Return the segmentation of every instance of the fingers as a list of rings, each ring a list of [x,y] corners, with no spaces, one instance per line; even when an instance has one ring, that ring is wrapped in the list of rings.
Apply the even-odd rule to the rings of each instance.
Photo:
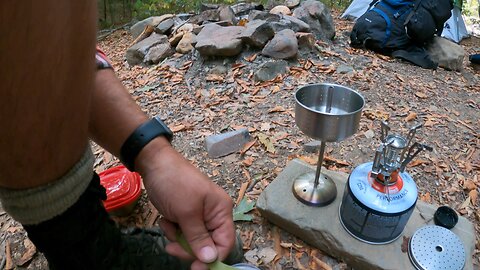
[[[181,221],[179,225],[195,256],[199,260],[205,263],[210,263],[216,260],[218,256],[218,252],[214,242],[211,237],[201,217],[193,217],[188,219]]]
[[[225,218],[223,223],[216,229],[210,234],[216,246],[218,253],[218,259],[223,260],[227,257],[235,243],[235,233],[233,221],[231,218]]]

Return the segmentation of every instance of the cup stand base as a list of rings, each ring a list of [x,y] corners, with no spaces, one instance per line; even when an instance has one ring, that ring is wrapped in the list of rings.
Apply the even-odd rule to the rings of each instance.
[[[315,182],[315,173],[306,173],[301,175],[297,178],[294,181],[292,188],[294,196],[301,202],[307,205],[320,207],[321,206],[325,206],[329,204],[334,201],[337,195],[337,191],[335,183],[330,178],[323,174],[320,174],[318,184],[316,188],[314,184]]]

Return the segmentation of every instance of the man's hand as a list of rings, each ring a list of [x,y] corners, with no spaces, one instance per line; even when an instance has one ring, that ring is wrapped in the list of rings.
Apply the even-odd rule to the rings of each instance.
[[[225,191],[215,184],[204,174],[192,165],[170,146],[162,136],[154,140],[142,150],[136,160],[136,167],[143,177],[145,186],[151,201],[163,216],[161,224],[168,238],[172,243],[167,246],[167,253],[183,258],[191,258],[176,241],[175,236],[176,230],[181,229],[192,249],[197,259],[192,265],[193,270],[207,269],[206,263],[214,262],[217,258],[222,259],[226,258],[234,243],[235,236],[232,215],[232,201]]]

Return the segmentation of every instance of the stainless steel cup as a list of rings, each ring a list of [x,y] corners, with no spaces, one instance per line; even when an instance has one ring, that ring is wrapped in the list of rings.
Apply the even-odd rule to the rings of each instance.
[[[296,125],[309,137],[325,142],[338,142],[354,134],[358,128],[362,110],[365,104],[364,98],[357,92],[347,87],[334,84],[324,83],[319,84],[313,84],[304,86],[298,89],[295,94],[296,103],[295,112],[295,117]]]

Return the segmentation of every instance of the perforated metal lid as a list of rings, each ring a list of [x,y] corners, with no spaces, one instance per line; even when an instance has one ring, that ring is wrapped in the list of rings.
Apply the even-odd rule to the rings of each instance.
[[[460,270],[464,268],[466,258],[465,251],[463,244],[459,238],[454,233],[447,229],[439,226],[425,226],[416,231],[409,241],[409,247],[408,252],[410,260],[417,270]]]

